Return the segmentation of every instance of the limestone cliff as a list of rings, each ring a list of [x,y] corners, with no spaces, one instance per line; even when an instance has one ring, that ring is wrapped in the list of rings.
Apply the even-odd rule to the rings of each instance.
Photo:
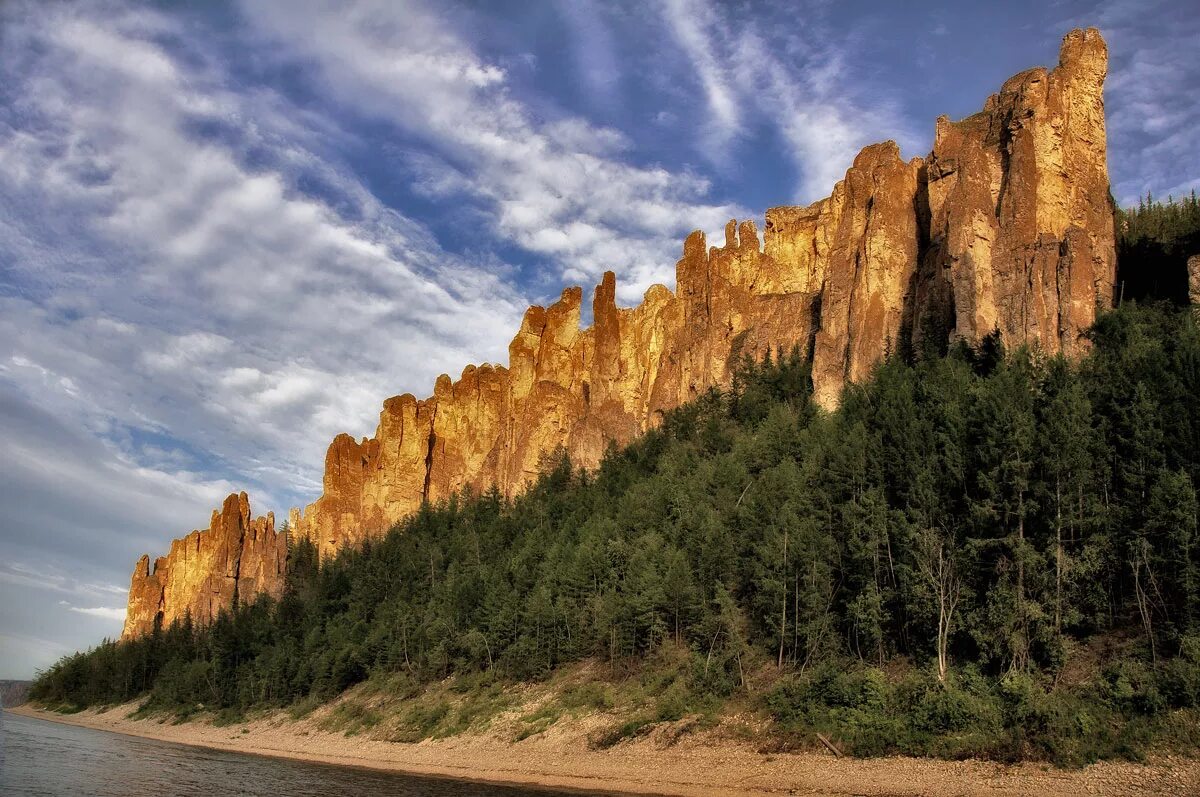
[[[263,592],[277,598],[282,587],[288,549],[286,534],[275,531],[273,514],[252,519],[247,493],[228,496],[221,510],[213,510],[209,527],[173,541],[169,554],[156,560],[152,567],[148,556],[142,556],[135,567],[131,583],[123,637],[138,636],[152,631],[158,621],[165,627],[189,614],[196,623],[206,623],[215,618],[219,610],[233,606],[235,596],[250,601]]]
[[[835,407],[845,383],[862,380],[889,350],[905,350],[934,335],[940,344],[960,337],[974,341],[997,329],[1009,345],[1026,343],[1075,356],[1086,346],[1081,334],[1112,300],[1115,265],[1113,217],[1108,188],[1102,91],[1107,49],[1097,30],[1065,36],[1057,68],[1031,70],[1008,80],[979,113],[959,122],[938,119],[933,153],[904,162],[893,141],[864,148],[829,197],[810,206],[768,209],[761,241],[754,222],[728,223],[723,247],[710,247],[700,231],[688,236],[676,268],[676,289],[653,285],[636,308],[617,308],[614,274],[606,273],[592,295],[593,325],[580,329],[582,289],[569,287],[550,307],[530,307],[509,347],[509,366],[468,366],[456,382],[444,374],[424,401],[408,394],[385,400],[375,436],[358,440],[340,434],[328,448],[322,494],[314,504],[290,514],[291,533],[312,539],[322,556],[381,533],[428,501],[437,502],[461,490],[518,492],[537,476],[543,456],[563,446],[577,465],[595,466],[609,443],[623,444],[657,423],[661,413],[729,381],[731,356],[797,347],[812,359],[815,399],[826,408]],[[177,543],[151,574],[144,556],[135,572],[126,635],[142,633],[157,612],[168,622],[188,608],[201,621],[231,601],[229,554],[239,545],[215,543],[207,557],[177,555],[200,531]],[[282,564],[243,590],[236,565],[231,575],[242,596],[278,590]]]

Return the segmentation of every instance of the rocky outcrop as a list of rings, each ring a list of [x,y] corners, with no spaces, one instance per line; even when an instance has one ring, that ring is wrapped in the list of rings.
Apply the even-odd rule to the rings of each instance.
[[[1200,307],[1200,253],[1189,258],[1187,262],[1187,267],[1189,282],[1189,298],[1191,304]]]
[[[1113,215],[1108,192],[1102,93],[1107,51],[1098,31],[1069,33],[1055,70],[1033,69],[1009,80],[980,113],[958,122],[939,118],[932,154],[905,162],[893,141],[864,148],[829,197],[810,206],[768,209],[761,239],[754,221],[728,222],[723,246],[710,247],[701,231],[688,236],[676,268],[676,289],[653,285],[635,309],[616,306],[616,276],[607,272],[592,294],[592,326],[580,329],[583,290],[569,287],[552,305],[530,307],[509,347],[509,365],[467,366],[457,381],[442,375],[424,401],[408,394],[386,400],[372,438],[336,437],[328,450],[321,498],[289,516],[292,533],[313,540],[322,556],[382,533],[426,502],[437,502],[463,490],[517,493],[538,476],[546,456],[562,448],[578,466],[594,467],[610,444],[623,444],[655,425],[663,413],[731,380],[733,358],[798,347],[812,362],[815,401],[834,408],[846,383],[863,380],[883,356],[928,342],[976,341],[997,329],[1006,343],[1077,355],[1086,345],[1082,333],[1112,300],[1115,265]],[[201,620],[229,601],[229,561],[216,553],[174,577],[173,553],[150,573],[146,557],[135,572],[127,633],[139,633],[158,612],[168,621],[189,608]],[[268,577],[246,589],[277,590]]]
[[[148,555],[140,558],[132,576],[126,618],[122,636],[127,638],[148,633],[160,622],[164,627],[189,615],[197,623],[209,623],[222,608],[229,609],[237,599],[252,600],[262,593],[276,598],[282,591],[287,557],[287,535],[274,529],[274,514],[252,519],[247,493],[228,496],[220,510],[214,510],[208,529],[195,531],[173,542],[169,554],[151,564]]]
[[[385,530],[427,501],[437,502],[465,489],[480,493],[494,485],[507,495],[517,493],[540,474],[545,457],[562,447],[577,465],[595,467],[609,443],[624,444],[654,424],[661,413],[727,381],[733,349],[760,356],[770,347],[807,347],[814,331],[812,305],[821,285],[819,275],[798,281],[788,260],[777,259],[773,253],[811,249],[813,235],[826,235],[817,218],[804,220],[792,213],[768,217],[765,248],[752,221],[727,225],[725,246],[709,248],[701,232],[689,236],[677,268],[677,293],[655,284],[636,309],[617,308],[615,275],[608,271],[592,295],[593,326],[580,329],[582,289],[570,287],[549,307],[530,307],[509,347],[509,366],[468,366],[457,381],[440,376],[432,396],[422,402],[407,394],[385,401],[375,436],[358,441],[339,435],[328,449],[323,496],[291,519],[294,533],[314,540],[322,556]],[[814,258],[813,269],[823,269],[823,259]]]
[[[1111,306],[1115,278],[1114,220],[1106,166],[1106,138],[1102,91],[1107,65],[1107,47],[1097,30],[1073,31],[1064,38],[1057,69],[1032,69],[1009,79],[986,103],[983,111],[959,122],[938,119],[933,151],[926,162],[922,214],[928,214],[928,239],[915,299],[922,326],[939,331],[949,325],[954,336],[975,340],[997,329],[1007,345],[1038,344],[1044,351],[1077,355],[1087,344],[1082,334],[1095,319],[1097,307]]]

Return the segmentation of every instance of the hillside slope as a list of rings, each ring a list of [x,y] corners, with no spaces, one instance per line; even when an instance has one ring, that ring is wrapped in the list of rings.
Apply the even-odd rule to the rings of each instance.
[[[812,743],[820,732],[853,754],[906,753],[1078,762],[1158,748],[1196,750],[1200,696],[1200,561],[1197,488],[1200,466],[1200,327],[1189,309],[1128,306],[1102,316],[1090,334],[1091,351],[1079,362],[1005,350],[996,338],[915,359],[889,358],[829,415],[812,401],[810,366],[799,353],[739,363],[730,391],[713,391],[665,415],[660,426],[623,449],[612,449],[593,473],[561,457],[529,491],[510,500],[497,490],[425,507],[382,538],[322,559],[305,539],[293,548],[279,601],[262,596],[202,627],[189,622],[64,660],[40,679],[32,694],[41,702],[75,707],[147,697],[147,707],[180,713],[290,706],[302,712],[362,685],[339,715],[346,729],[406,740],[457,733],[494,715],[515,682],[555,678],[574,662],[594,662],[590,681],[564,689],[545,715],[529,717],[531,733],[573,709],[608,717],[600,746],[691,715],[717,724],[746,711],[760,718],[759,737]]]

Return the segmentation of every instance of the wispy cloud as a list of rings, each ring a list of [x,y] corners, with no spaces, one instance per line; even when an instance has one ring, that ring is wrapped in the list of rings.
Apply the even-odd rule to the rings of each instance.
[[[1159,0],[1147,3],[1124,0],[1107,4],[1062,25],[1097,25],[1103,31],[1110,49],[1109,75],[1106,85],[1106,101],[1110,171],[1114,195],[1121,205],[1133,205],[1149,190],[1164,200],[1169,193],[1178,197],[1200,187],[1200,145],[1195,131],[1200,129],[1200,61],[1186,56],[1171,42],[1200,41],[1200,17],[1188,5]]]
[[[659,6],[665,25],[689,60],[702,90],[708,115],[701,135],[711,160],[717,163],[731,163],[730,143],[752,126],[765,125],[775,130],[787,145],[787,153],[798,176],[794,199],[805,204],[827,195],[848,168],[859,148],[882,138],[894,138],[907,147],[917,140],[907,123],[885,97],[867,97],[845,61],[845,53],[854,50],[854,31],[835,32],[822,21],[823,9],[814,6],[797,15],[789,5],[767,4],[753,12],[739,13],[705,0],[663,0]]]
[[[111,620],[124,621],[126,614],[126,608],[108,607],[81,607],[69,605],[66,607],[71,611],[80,614]]]
[[[661,8],[666,25],[692,64],[701,87],[708,113],[707,123],[701,131],[702,142],[713,161],[728,161],[728,144],[743,130],[742,116],[745,112],[735,94],[734,85],[739,82],[736,66],[716,54],[719,31],[726,27],[725,21],[719,18],[715,8],[703,0],[664,0]]]
[[[541,120],[510,93],[505,70],[480,58],[441,18],[420,5],[408,4],[400,14],[392,3],[365,1],[347,4],[311,0],[301,3],[246,2],[245,14],[276,51],[317,67],[324,89],[355,112],[382,119],[424,142],[431,150],[417,166],[423,185],[431,191],[459,192],[485,202],[495,231],[523,248],[550,259],[558,268],[557,280],[592,280],[609,267],[622,273],[622,298],[635,300],[651,282],[669,280],[683,234],[697,227],[713,228],[742,210],[732,205],[705,202],[709,181],[695,174],[632,164],[618,156],[626,143],[622,133],[575,118]]]
[[[47,590],[80,596],[101,597],[124,596],[127,592],[127,588],[113,584],[93,583],[79,580],[75,574],[60,571],[53,568],[37,567],[21,562],[2,562],[0,566],[0,582],[42,590]],[[58,601],[63,605],[69,605],[64,601]]]
[[[525,303],[489,264],[475,264],[446,254],[422,225],[383,205],[350,174],[315,150],[330,130],[296,132],[290,105],[269,91],[235,91],[233,78],[202,49],[183,57],[160,44],[161,37],[184,35],[171,21],[143,11],[88,14],[89,7],[62,7],[12,18],[2,67],[21,99],[2,117],[0,188],[13,206],[1,238],[23,290],[1,298],[6,380],[64,417],[82,418],[90,430],[119,443],[133,464],[157,453],[146,432],[168,434],[204,453],[194,468],[242,475],[283,494],[312,494],[326,442],[338,430],[368,430],[382,398],[404,388],[423,393],[440,370],[458,371],[469,359],[497,359]],[[447,72],[482,87],[501,77],[493,68],[466,69],[435,59],[422,67]]]
[[[577,73],[585,84],[591,99],[596,106],[610,108],[619,101],[623,72],[621,60],[614,39],[617,34],[606,17],[607,6],[574,0],[559,0],[554,5],[566,24],[573,40],[570,49]]]

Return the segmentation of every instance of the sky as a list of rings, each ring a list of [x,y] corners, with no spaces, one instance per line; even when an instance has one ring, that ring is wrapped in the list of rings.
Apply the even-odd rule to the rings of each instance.
[[[607,268],[618,272],[618,302],[631,307],[655,281],[672,286],[674,265],[689,230],[719,231],[730,218],[761,220],[769,206],[810,203],[828,194],[863,145],[894,138],[906,157],[928,153],[937,115],[969,116],[1013,73],[1056,62],[1061,36],[1075,26],[1098,25],[1111,47],[1106,99],[1112,193],[1124,205],[1150,190],[1159,198],[1200,187],[1200,90],[1200,11],[1178,2],[893,3],[831,2],[718,3],[712,0],[456,2],[261,0],[221,3],[23,2],[0,3],[0,678],[25,678],[62,656],[120,634],[131,568],[141,554],[164,555],[171,539],[202,526],[227,493],[247,489],[255,515],[307,504],[319,495],[325,449],[334,434],[373,435],[383,398],[406,392],[428,396],[438,373],[458,375],[467,363],[502,362],[526,305],[552,301],[566,284],[594,285]]]

